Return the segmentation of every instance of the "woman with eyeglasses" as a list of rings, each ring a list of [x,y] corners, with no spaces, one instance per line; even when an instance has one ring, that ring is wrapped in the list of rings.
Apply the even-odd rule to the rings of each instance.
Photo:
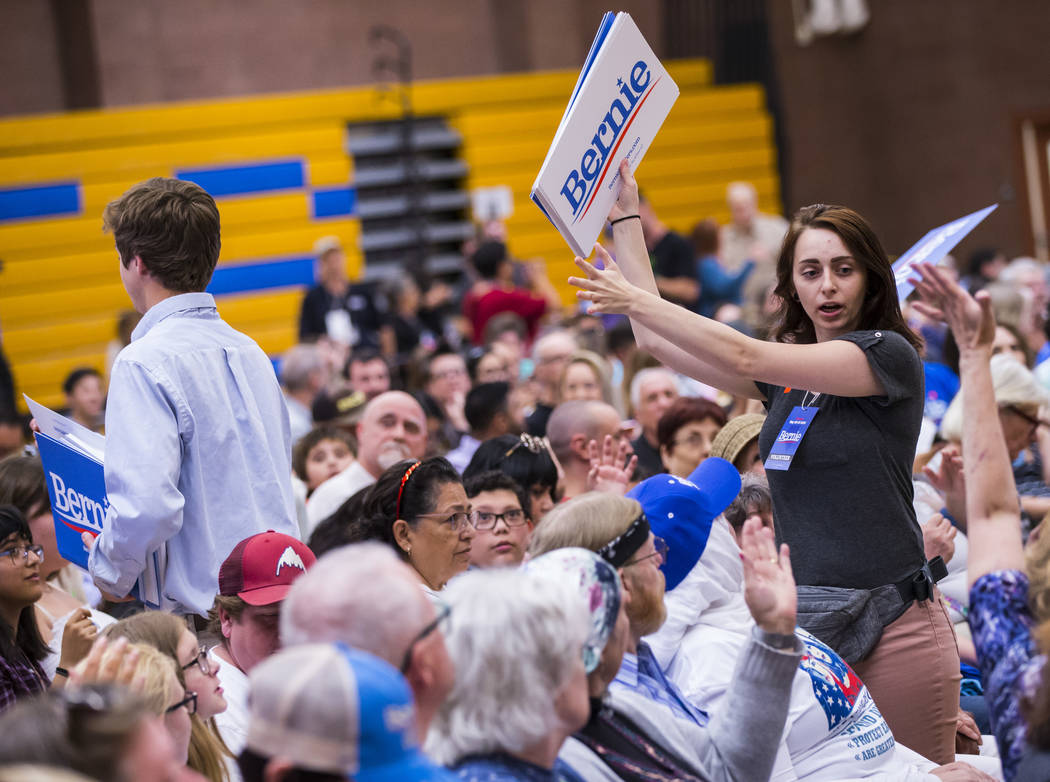
[[[518,435],[507,434],[487,440],[480,445],[463,474],[465,481],[488,471],[497,470],[508,476],[524,489],[526,496],[526,503],[523,507],[535,525],[558,503],[559,470],[546,439],[526,434]]]
[[[221,663],[209,656],[184,622],[172,615],[154,611],[148,611],[128,617],[105,629],[102,636],[109,639],[126,638],[129,642],[145,644],[160,651],[174,662],[179,683],[188,691],[196,693],[194,715],[191,720],[192,733],[189,745],[188,766],[199,772],[212,782],[224,782],[230,778],[228,767],[235,765],[233,757],[223,742],[214,721],[214,716],[228,708],[217,675]]]
[[[43,549],[38,545],[34,545],[32,535],[24,516],[13,505],[0,505],[0,711],[6,710],[20,699],[46,692],[50,682],[39,663],[51,652],[40,636],[33,606],[42,597],[43,587],[40,570],[43,559]]]
[[[534,526],[532,520],[525,509],[528,504],[523,489],[503,472],[494,470],[471,477],[465,481],[465,489],[477,518],[475,539],[472,545],[471,565],[478,568],[505,567],[517,567],[522,563]]]
[[[415,572],[425,592],[433,598],[442,590],[450,579],[466,570],[470,564],[475,531],[476,515],[472,511],[459,474],[444,457],[435,457],[420,461],[403,461],[387,469],[369,490],[364,500],[360,517],[349,529],[349,543],[374,540],[390,545]]]
[[[712,443],[727,421],[725,411],[716,403],[707,399],[692,397],[679,397],[660,418],[657,427],[657,436],[661,458],[665,468],[670,474],[687,479],[705,458],[711,455]]]

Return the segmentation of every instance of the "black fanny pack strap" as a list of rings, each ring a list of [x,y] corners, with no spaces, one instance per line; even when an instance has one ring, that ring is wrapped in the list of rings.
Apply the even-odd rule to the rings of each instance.
[[[924,564],[919,570],[893,585],[899,594],[906,607],[914,600],[921,602],[934,599],[933,585],[947,575],[947,568],[942,558],[938,556]]]

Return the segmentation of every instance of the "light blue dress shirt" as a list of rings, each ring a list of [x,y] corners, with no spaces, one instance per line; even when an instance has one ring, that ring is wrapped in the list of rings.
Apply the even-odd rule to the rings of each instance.
[[[162,575],[162,610],[206,615],[217,593],[219,567],[240,540],[268,529],[298,537],[291,480],[289,416],[271,362],[253,340],[233,329],[219,317],[213,297],[206,293],[187,293],[170,297],[150,308],[133,332],[132,341],[119,355],[112,369],[106,413],[105,483],[110,503],[103,530],[90,550],[89,569],[99,587],[119,597],[130,593],[152,553],[166,547],[166,569]]]

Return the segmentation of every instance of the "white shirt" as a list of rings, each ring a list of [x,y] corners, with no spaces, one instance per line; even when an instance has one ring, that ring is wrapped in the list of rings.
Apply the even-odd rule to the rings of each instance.
[[[287,410],[270,360],[252,339],[234,330],[219,317],[212,295],[205,293],[185,293],[168,298],[151,307],[132,333],[132,342],[121,351],[113,367],[106,413],[105,484],[110,505],[102,529],[89,554],[89,570],[98,586],[119,597],[129,594],[154,552],[167,553],[162,580],[161,608],[172,612],[208,615],[218,588],[217,576],[222,563],[239,541],[268,529],[298,537],[291,482],[290,431]]]
[[[308,532],[312,533],[319,523],[329,517],[348,499],[360,490],[374,483],[376,479],[356,460],[348,468],[320,484],[310,497],[307,503]]]

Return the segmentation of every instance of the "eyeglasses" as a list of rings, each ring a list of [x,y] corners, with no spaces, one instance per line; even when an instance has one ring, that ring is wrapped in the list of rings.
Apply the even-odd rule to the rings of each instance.
[[[165,714],[177,711],[181,707],[185,706],[190,715],[197,713],[197,700],[198,696],[196,692],[188,691],[182,700],[166,709]]]
[[[443,635],[449,632],[451,625],[450,620],[451,610],[451,606],[445,603],[440,603],[435,619],[426,625],[415,637],[408,646],[404,655],[400,670],[402,674],[405,674],[411,662],[411,658],[414,647],[425,639],[440,627]]]
[[[705,435],[698,432],[693,432],[686,437],[681,439],[674,440],[670,443],[672,447],[676,447],[680,445],[685,444],[692,448],[698,447],[702,445],[705,439]]]
[[[212,670],[207,655],[207,648],[202,645],[199,649],[197,656],[187,664],[180,666],[183,671],[187,670],[195,665],[197,665],[202,673],[207,676],[211,674]]]
[[[467,512],[459,511],[447,515],[444,513],[430,513],[418,514],[419,517],[442,518],[442,522],[448,525],[453,532],[460,532],[467,524],[476,528],[478,521],[478,511]]]
[[[549,444],[546,437],[538,437],[530,435],[526,433],[522,433],[516,443],[504,453],[501,459],[506,459],[518,449],[524,447],[531,453],[538,454],[545,452],[549,449]]]
[[[16,564],[20,556],[23,564],[28,562],[30,553],[34,555],[39,561],[42,561],[44,550],[41,545],[29,545],[27,546],[19,546],[0,552],[0,558],[7,557],[12,564]]]
[[[526,517],[524,511],[519,508],[511,508],[502,513],[497,513],[482,511],[475,511],[477,519],[474,525],[477,530],[485,530],[494,529],[498,521],[502,520],[508,527],[514,527],[523,525],[526,521]]]
[[[630,560],[622,565],[625,567],[637,564],[653,557],[660,557],[660,564],[666,561],[669,548],[665,541],[661,537],[654,536],[653,540],[655,551],[652,553],[636,559]]]
[[[1032,416],[1013,405],[1008,405],[1005,409],[1010,411],[1030,424],[1032,428],[1033,432],[1040,426],[1050,425],[1047,422]]]

